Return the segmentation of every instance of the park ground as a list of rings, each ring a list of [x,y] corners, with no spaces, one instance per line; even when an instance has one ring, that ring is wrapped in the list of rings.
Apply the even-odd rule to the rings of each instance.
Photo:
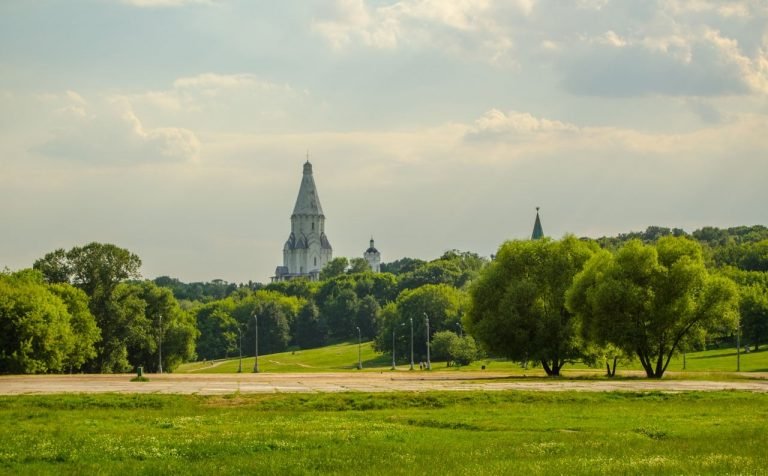
[[[467,474],[768,474],[764,443],[768,440],[768,351],[742,355],[742,372],[734,372],[735,349],[718,349],[686,356],[686,371],[677,360],[662,380],[648,380],[628,361],[617,378],[605,378],[602,370],[573,365],[559,378],[546,378],[540,368],[522,368],[514,362],[487,360],[460,369],[437,362],[433,371],[410,370],[402,361],[391,371],[391,357],[375,353],[369,346],[343,345],[259,357],[261,374],[252,373],[254,358],[187,364],[172,374],[148,375],[149,382],[132,382],[133,375],[0,376],[0,474]],[[364,370],[354,370],[359,350]]]
[[[766,474],[765,443],[768,437],[768,394],[736,391],[698,392],[620,392],[431,391],[376,393],[365,392],[198,395],[85,394],[0,397],[0,474],[438,474],[442,475],[527,474]]]

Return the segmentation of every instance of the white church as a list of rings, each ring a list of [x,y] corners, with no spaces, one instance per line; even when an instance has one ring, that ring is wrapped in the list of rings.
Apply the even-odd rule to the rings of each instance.
[[[291,217],[291,232],[283,248],[283,265],[276,268],[275,276],[271,278],[273,282],[288,280],[296,278],[303,278],[311,280],[319,280],[320,271],[332,258],[332,247],[325,233],[325,218],[313,176],[312,164],[307,160],[303,167],[303,175],[297,199]],[[374,246],[374,241],[371,237],[369,248],[365,251],[364,256],[373,272],[380,272],[380,254]]]

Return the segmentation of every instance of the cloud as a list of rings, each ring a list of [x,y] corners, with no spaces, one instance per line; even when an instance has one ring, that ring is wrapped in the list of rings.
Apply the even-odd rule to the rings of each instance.
[[[321,102],[312,97],[308,91],[295,88],[288,84],[270,81],[250,73],[221,74],[208,72],[196,75],[177,78],[168,89],[119,94],[114,97],[127,102],[139,113],[167,122],[180,120],[189,127],[203,127],[232,132],[243,130],[281,130],[313,118],[325,107]]]
[[[484,0],[476,1],[403,0],[384,5],[366,0],[338,0],[334,9],[318,16],[312,27],[337,53],[366,48],[382,51],[428,51],[501,67],[509,67],[516,75],[559,74],[563,89],[577,95],[613,97],[654,95],[677,96],[724,96],[768,93],[768,50],[763,39],[768,21],[768,4],[755,0],[733,1],[707,0],[661,0],[657,2],[620,2],[605,0],[581,0],[577,2]]]
[[[146,8],[180,7],[188,5],[200,4],[205,5],[213,5],[219,2],[217,0],[119,0],[121,3],[137,7]]]
[[[486,112],[482,117],[478,118],[465,134],[465,138],[470,141],[476,141],[480,140],[487,141],[530,140],[552,133],[577,132],[578,128],[574,125],[554,120],[536,118],[529,113],[513,111],[505,113],[495,108]]]
[[[563,85],[569,91],[576,94],[600,96],[639,96],[651,94],[688,96],[712,96],[754,94],[768,94],[768,70],[765,66],[765,55],[761,52],[754,58],[750,58],[741,51],[737,41],[723,36],[719,31],[707,29],[699,35],[686,37],[644,38],[640,41],[624,42],[620,45],[612,40],[608,46],[599,46],[583,51],[563,66]]]
[[[201,144],[196,135],[188,129],[176,127],[147,127],[135,113],[128,102],[120,99],[99,99],[89,102],[77,93],[70,91],[64,94],[64,102],[69,105],[54,110],[53,114],[58,120],[51,132],[52,137],[33,150],[48,156],[80,161],[96,164],[126,164],[197,160],[200,155]]]
[[[336,6],[327,18],[313,22],[313,30],[325,38],[334,49],[341,50],[357,44],[377,49],[388,50],[404,47],[420,49],[437,49],[459,55],[467,55],[480,58],[496,63],[504,60],[515,44],[496,21],[492,13],[493,0],[462,0],[447,2],[439,0],[403,0],[386,6],[368,6],[364,0],[337,0]],[[536,0],[515,0],[506,4],[521,15],[529,15],[536,4]]]

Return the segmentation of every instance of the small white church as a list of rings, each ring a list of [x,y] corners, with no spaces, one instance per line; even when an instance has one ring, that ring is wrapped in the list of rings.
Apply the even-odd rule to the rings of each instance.
[[[325,218],[313,176],[312,164],[307,160],[303,167],[303,175],[297,199],[291,217],[291,232],[283,248],[283,265],[276,268],[275,276],[271,278],[273,282],[282,281],[298,278],[303,278],[311,280],[319,280],[321,270],[332,258],[332,247],[325,233]],[[371,237],[369,248],[365,251],[364,256],[373,272],[380,272],[380,253],[374,246],[374,241]]]

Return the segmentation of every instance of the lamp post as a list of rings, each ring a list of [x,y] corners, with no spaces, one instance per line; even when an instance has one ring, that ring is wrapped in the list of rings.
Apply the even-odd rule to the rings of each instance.
[[[409,318],[410,324],[410,370],[414,370],[414,357],[413,359],[414,354],[413,349],[414,349],[413,344],[413,318],[411,317]]]
[[[255,373],[259,373],[258,358],[258,322],[257,313],[252,316],[254,317],[255,329],[255,358],[253,372]]]
[[[238,331],[239,337],[239,358],[238,373],[242,373],[242,330],[239,324],[235,327]]]
[[[361,331],[359,327],[359,325],[356,329],[358,333],[358,362],[357,366],[358,370],[362,369],[361,354]]]
[[[430,339],[429,318],[428,316],[425,312],[424,314],[426,326],[426,336],[427,358],[427,370],[431,370],[430,351]]]
[[[161,374],[163,373],[162,366],[162,314],[159,314],[159,327],[158,338],[159,346],[158,344],[159,350],[159,367],[158,365],[159,373]]]
[[[396,330],[395,332],[395,328],[393,325],[392,336],[392,365],[391,370],[396,370],[395,345],[395,336]]]
[[[736,371],[739,372],[740,370],[740,322],[737,328],[737,367]]]

